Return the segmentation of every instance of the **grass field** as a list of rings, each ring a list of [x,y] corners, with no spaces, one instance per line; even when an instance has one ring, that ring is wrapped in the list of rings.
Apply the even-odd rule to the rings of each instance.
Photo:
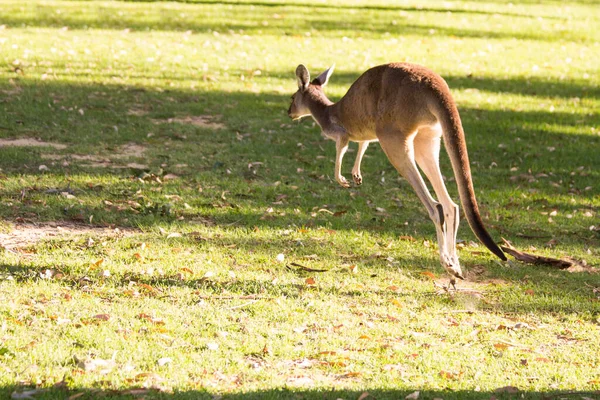
[[[296,87],[294,69],[303,62],[314,75],[335,62],[336,68],[326,91],[335,101],[366,68],[393,60],[425,64],[445,77],[457,101],[466,132],[478,199],[488,228],[495,238],[505,237],[518,248],[551,257],[585,260],[590,267],[600,267],[600,10],[596,1],[316,1],[310,5],[295,0],[154,2],[2,0],[0,14],[0,398],[69,399],[113,398],[212,399],[405,399],[600,398],[600,275],[592,272],[572,272],[518,263],[501,264],[475,239],[464,220],[459,232],[461,264],[468,277],[451,296],[440,288],[449,282],[438,260],[434,226],[408,184],[399,177],[377,145],[371,145],[363,163],[364,185],[344,190],[333,179],[334,143],[323,139],[313,121],[291,122],[285,113]],[[458,199],[446,154],[441,161],[453,199]],[[348,153],[343,170],[349,179],[353,153]]]

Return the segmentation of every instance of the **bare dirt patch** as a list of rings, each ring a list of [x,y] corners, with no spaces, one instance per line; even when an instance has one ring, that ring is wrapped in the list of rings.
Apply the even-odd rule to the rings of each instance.
[[[142,158],[146,149],[144,145],[133,143],[129,143],[122,146],[111,154],[110,157],[100,155],[80,154],[70,154],[66,155],[50,154],[41,154],[42,159],[46,159],[54,161],[62,161],[63,165],[67,165],[72,161],[77,161],[82,167],[95,168],[101,168],[124,169],[128,168],[137,169],[149,169],[148,165],[135,162],[123,163],[126,159],[133,158]]]
[[[65,149],[69,146],[62,144],[58,143],[46,142],[33,138],[19,138],[15,139],[0,139],[0,147],[35,147],[51,147],[60,150]]]
[[[144,116],[148,114],[149,112],[144,109],[140,107],[132,107],[132,108],[128,110],[127,114],[129,115],[138,116]]]
[[[12,231],[8,233],[0,233],[0,248],[11,250],[27,247],[35,244],[43,240],[54,239],[72,238],[83,235],[88,235],[96,237],[124,237],[131,236],[142,231],[131,228],[119,228],[99,227],[60,221],[62,222],[53,222],[36,224],[32,223],[18,224],[14,225]]]
[[[215,122],[214,123],[214,119],[220,116],[209,116],[203,115],[201,116],[190,116],[170,118],[166,120],[162,120],[152,119],[151,121],[156,124],[169,123],[173,123],[188,124],[203,128],[211,129],[215,130],[220,129],[224,129],[225,125],[221,123]]]
[[[116,158],[143,157],[145,150],[146,152],[146,147],[140,144],[134,143],[128,143],[124,145],[116,152],[112,156]]]
[[[24,91],[23,90],[20,86],[13,84],[13,86],[9,89],[1,90],[0,92],[8,96],[15,96],[20,94]]]

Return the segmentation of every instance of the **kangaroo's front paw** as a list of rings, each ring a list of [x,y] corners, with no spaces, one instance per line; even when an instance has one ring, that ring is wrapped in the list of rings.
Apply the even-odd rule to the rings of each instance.
[[[363,181],[360,172],[355,173],[354,171],[352,174],[352,175],[354,182],[357,185],[361,185]]]
[[[344,176],[340,175],[341,176],[336,177],[336,181],[343,187],[345,188],[349,188],[350,186],[348,182]]]

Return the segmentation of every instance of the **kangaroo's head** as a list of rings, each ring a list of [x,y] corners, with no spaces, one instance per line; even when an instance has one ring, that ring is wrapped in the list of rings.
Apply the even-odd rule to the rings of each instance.
[[[307,68],[301,64],[296,68],[296,75],[298,86],[298,90],[292,97],[292,102],[288,110],[288,116],[294,120],[311,115],[310,106],[311,101],[314,101],[320,98],[324,98],[323,88],[327,83],[334,69],[334,66],[332,66],[322,73],[311,82],[310,79],[310,74]]]

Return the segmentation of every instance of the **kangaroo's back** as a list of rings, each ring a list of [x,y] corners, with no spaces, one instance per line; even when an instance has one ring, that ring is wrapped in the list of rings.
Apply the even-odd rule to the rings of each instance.
[[[402,124],[402,129],[411,129],[415,124],[430,123],[436,123],[435,116],[430,112],[431,92],[448,91],[445,81],[437,74],[425,67],[419,65],[407,63],[392,63],[373,67],[362,74],[351,86],[346,94],[335,106],[340,117],[349,131],[375,131],[377,126]]]

